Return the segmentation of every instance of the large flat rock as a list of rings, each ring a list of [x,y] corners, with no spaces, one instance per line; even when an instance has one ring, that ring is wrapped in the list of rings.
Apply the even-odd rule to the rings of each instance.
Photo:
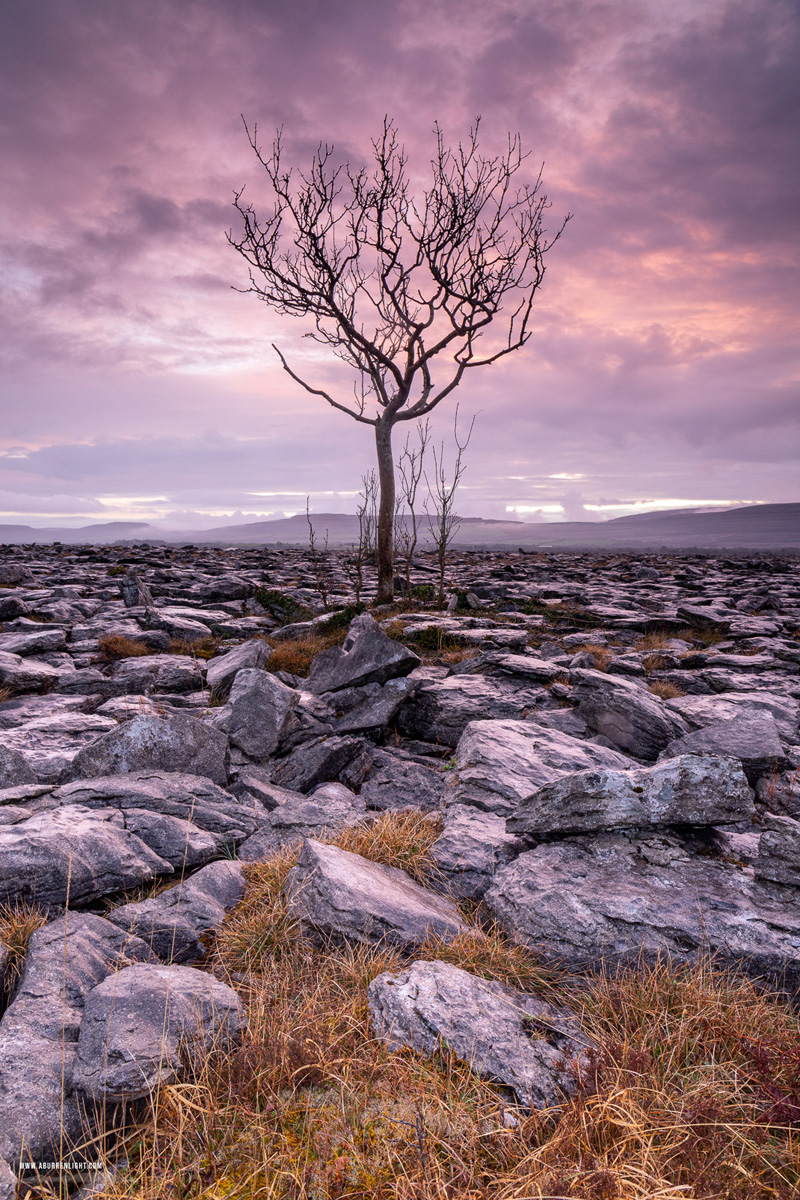
[[[631,760],[614,750],[572,737],[555,729],[528,721],[496,720],[472,722],[468,725],[457,746],[455,770],[448,776],[447,803],[471,805],[506,817],[517,811],[520,804],[538,788],[566,774],[596,766],[623,769],[632,766]]]
[[[164,718],[153,716],[139,716],[98,738],[76,755],[67,774],[70,779],[83,779],[150,769],[188,773],[205,777],[218,784],[225,784],[228,778],[229,754],[227,737],[220,731],[192,716],[177,714]]]
[[[636,962],[642,952],[650,960],[660,954],[680,963],[695,961],[703,950],[715,955],[718,962],[781,982],[795,993],[800,987],[800,889],[756,882],[752,870],[694,854],[673,834],[608,834],[540,845],[500,870],[484,901],[514,939],[572,968]]]
[[[285,891],[290,911],[312,930],[326,938],[354,940],[361,943],[409,946],[421,944],[430,935],[453,937],[466,928],[453,902],[420,886],[401,870],[376,863],[350,852],[309,839],[303,845],[297,864],[289,874]]]

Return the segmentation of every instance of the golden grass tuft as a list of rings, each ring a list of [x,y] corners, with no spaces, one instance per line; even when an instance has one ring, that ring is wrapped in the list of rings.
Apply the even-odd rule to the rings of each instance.
[[[312,661],[321,652],[335,645],[342,645],[349,630],[345,627],[327,634],[313,634],[283,641],[265,639],[272,648],[271,654],[266,664],[266,670],[273,672],[280,670],[286,671],[303,678],[308,675]]]
[[[8,687],[0,687],[0,704],[4,703],[12,697],[12,690]]]
[[[210,635],[208,637],[195,640],[171,639],[170,653],[174,654],[190,656],[196,659],[208,660],[214,657],[220,652],[218,639]]]
[[[0,942],[10,950],[11,954],[6,966],[2,989],[3,998],[8,998],[12,994],[21,973],[29,940],[33,933],[48,922],[50,918],[45,911],[36,905],[18,899],[13,903],[0,904]]]
[[[100,656],[103,662],[110,663],[126,658],[146,656],[151,654],[152,650],[143,642],[133,639],[121,634],[108,634],[99,639]]]
[[[680,687],[670,682],[662,680],[656,680],[648,685],[648,691],[664,700],[680,697],[686,694]]]
[[[634,643],[633,650],[640,652],[653,652],[666,649],[670,642],[676,635],[663,632],[652,632],[643,636]]]
[[[192,1197],[222,1200],[555,1200],[796,1200],[800,1183],[800,1029],[789,1006],[705,961],[686,967],[642,964],[617,976],[575,980],[544,969],[534,953],[510,941],[497,927],[474,928],[448,944],[430,942],[413,957],[446,959],[464,968],[570,1005],[599,1044],[590,1062],[590,1081],[579,1096],[558,1109],[528,1115],[444,1050],[432,1056],[388,1052],[370,1031],[366,989],[377,973],[402,967],[398,951],[379,947],[320,948],[306,941],[284,905],[283,888],[297,849],[283,849],[261,864],[249,865],[246,899],[224,922],[209,966],[239,989],[249,1006],[249,1029],[235,1052],[205,1061],[191,1081],[162,1089],[153,1104],[153,1121],[130,1129],[123,1142],[128,1163],[102,1195],[111,1200],[175,1200]],[[348,830],[331,841],[379,858],[395,850],[421,876],[436,822],[389,813],[369,827]],[[516,1123],[503,1119],[510,1108]]]
[[[575,648],[575,653],[584,652],[590,653],[595,661],[596,670],[605,671],[613,660],[614,655],[607,647],[592,643],[586,643]]]

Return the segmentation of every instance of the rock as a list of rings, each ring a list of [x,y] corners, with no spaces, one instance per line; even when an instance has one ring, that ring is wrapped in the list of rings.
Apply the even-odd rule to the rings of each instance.
[[[374,682],[384,684],[390,679],[406,676],[422,662],[417,655],[401,644],[391,640],[382,632],[374,618],[369,613],[363,613],[351,622],[348,637],[341,648],[334,646],[324,651],[313,660],[308,679],[308,688],[317,695]]]
[[[686,754],[707,754],[732,756],[740,760],[746,776],[753,785],[761,775],[783,770],[790,765],[780,741],[775,721],[769,716],[742,715],[731,720],[713,722],[668,744],[663,753],[662,758],[670,758]]]
[[[762,822],[763,831],[759,843],[759,852],[754,864],[754,872],[757,877],[782,884],[800,887],[800,821],[785,816],[766,814]]]
[[[0,1023],[0,1156],[15,1162],[23,1146],[29,1157],[50,1159],[62,1144],[81,1145],[90,1130],[71,1083],[76,1043],[86,996],[121,961],[150,961],[151,955],[144,943],[96,915],[70,912],[32,934],[18,988]]]
[[[108,912],[108,920],[138,937],[163,961],[184,963],[203,958],[205,951],[201,938],[219,929],[226,913],[234,908],[244,896],[245,880],[241,864],[231,861],[220,861],[205,866],[181,883],[141,902],[123,905]]]
[[[76,755],[66,776],[71,779],[89,778],[151,769],[189,773],[203,776],[219,784],[227,783],[229,760],[227,738],[223,733],[191,716],[176,714],[164,719],[151,716],[138,717],[99,738]]]
[[[407,678],[390,680],[384,685],[366,685],[370,689],[375,688],[374,694],[366,698],[363,704],[356,706],[335,721],[333,727],[337,733],[359,733],[369,736],[382,734],[385,728],[396,715],[402,706],[415,691],[417,686],[416,682]],[[333,693],[334,704],[337,693]]]
[[[694,855],[676,834],[635,835],[609,834],[540,845],[500,870],[483,901],[515,940],[532,948],[545,957],[581,970],[598,964],[633,964],[643,955],[650,962],[661,954],[678,963],[693,962],[703,953],[713,954],[720,964],[734,966],[754,976],[777,980],[794,992],[800,987],[800,907],[795,890],[756,882],[746,868]]]
[[[152,1095],[159,1086],[180,1081],[187,1074],[180,1051],[194,1056],[229,1050],[241,1037],[244,1019],[240,1003],[232,989],[208,974],[186,966],[139,965],[126,967],[97,985],[86,998],[73,1069],[73,1085],[95,1101],[127,1101]]]
[[[155,853],[138,837],[127,829],[113,811],[95,812],[75,804],[36,814],[16,824],[0,826],[0,858],[3,868],[0,884],[0,904],[25,901],[47,907],[61,906],[68,900],[74,904],[133,887],[173,871],[172,865]]]
[[[730,630],[733,616],[717,608],[706,606],[686,604],[680,604],[677,608],[676,615],[679,620],[694,629],[707,630],[724,633]]]
[[[68,771],[72,762],[82,748],[92,744],[101,736],[118,728],[117,722],[106,716],[76,712],[63,712],[32,719],[3,733],[3,740],[8,748],[18,750],[38,780],[57,783]]]
[[[771,773],[760,777],[756,784],[756,795],[760,804],[764,805],[769,812],[796,818],[800,818],[800,771],[793,770],[782,773]]]
[[[22,785],[36,782],[36,774],[29,765],[25,757],[17,750],[0,743],[0,788],[15,788]]]
[[[378,864],[353,853],[308,838],[303,846],[297,864],[289,873],[286,889],[289,911],[309,928],[327,939],[348,939],[363,943],[408,946],[421,944],[431,935],[453,938],[466,928],[454,904],[417,884],[403,870]]]
[[[574,684],[572,699],[577,705],[579,714],[591,729],[602,735],[614,747],[644,761],[653,761],[668,743],[686,731],[686,726],[676,714],[666,709],[663,703],[631,680],[591,670],[578,670],[571,673]]]
[[[246,863],[263,861],[268,858],[282,845],[271,826],[267,825],[258,830],[239,846],[236,857],[241,861]]]
[[[428,811],[438,808],[441,802],[445,778],[438,772],[423,764],[400,757],[382,750],[375,750],[372,755],[369,775],[362,785],[359,793],[367,808],[383,811],[413,807]]]
[[[571,834],[625,828],[684,826],[703,826],[750,821],[754,815],[753,796],[737,759],[686,754],[649,767],[630,770],[598,769],[580,771],[563,777],[541,788],[525,799],[508,821],[508,832],[522,835]]]
[[[800,712],[798,700],[788,696],[764,691],[756,692],[750,691],[743,694],[728,694],[724,696],[690,695],[672,698],[666,701],[667,708],[679,714],[692,729],[704,727],[714,722],[728,720],[741,716],[772,716],[778,729],[779,736],[791,742],[798,740],[798,719]]]
[[[223,836],[223,845],[232,847],[254,832],[267,818],[267,812],[254,797],[239,798],[202,777],[176,772],[153,770],[101,777],[74,782],[56,789],[51,797],[59,805],[77,804],[84,807],[105,809],[111,807],[123,810],[147,810],[191,822],[201,829]]]
[[[134,834],[161,858],[170,863],[174,870],[179,870],[199,866],[219,856],[226,848],[227,840],[224,835],[211,833],[200,828],[192,822],[173,816],[168,816],[147,810],[130,807],[123,810],[124,827]]]
[[[547,695],[546,691],[538,686],[520,687],[508,681],[488,678],[482,675],[454,675],[443,681],[421,686],[414,697],[405,703],[398,716],[398,729],[405,736],[417,738],[447,746],[455,746],[469,723],[476,720],[521,718]]]
[[[228,693],[238,672],[244,669],[263,668],[271,653],[271,646],[262,638],[252,638],[224,654],[210,659],[207,664],[206,680],[209,688],[217,695],[224,695]]]
[[[468,898],[480,898],[491,884],[498,868],[513,860],[525,847],[524,843],[506,831],[506,821],[501,817],[466,805],[454,804],[446,810],[443,832],[431,848],[431,859],[444,874],[453,894]]]
[[[400,972],[379,974],[368,986],[368,1002],[373,1032],[391,1050],[407,1048],[432,1056],[443,1047],[470,1066],[477,1075],[512,1090],[520,1104],[532,1109],[553,1108],[578,1091],[580,1079],[580,1057],[591,1047],[573,1014],[536,998],[473,975],[447,962],[419,960]]]
[[[342,736],[334,736],[307,743],[276,763],[273,773],[273,779],[281,787],[306,793],[322,783],[334,781],[342,770],[346,767],[363,751],[365,744],[362,738]]]
[[[52,629],[39,632],[21,633],[0,633],[0,651],[22,656],[31,655],[37,655],[65,650],[66,640],[63,629]]]
[[[623,769],[631,765],[630,760],[613,750],[571,737],[556,730],[524,721],[475,721],[468,725],[457,747],[455,769],[447,778],[447,801],[452,804],[465,804],[504,816],[512,814],[523,800],[539,787],[569,773],[597,766]]]
[[[342,784],[333,782],[321,785],[309,795],[295,793],[275,807],[270,814],[268,821],[277,845],[311,836],[332,832],[356,824],[365,817],[365,801]]]
[[[276,751],[299,698],[298,693],[281,682],[272,675],[258,668],[244,668],[239,670],[232,684],[228,703],[215,720],[216,726],[228,735],[232,744],[244,751],[248,756],[257,760],[267,758]]]
[[[27,660],[16,654],[0,650],[0,688],[13,694],[48,690],[55,685],[59,677],[59,672],[57,668],[31,660]]]
[[[124,659],[115,663],[108,676],[114,683],[116,690],[124,693],[175,692],[189,692],[203,689],[203,673],[197,661],[189,656],[172,654],[153,654]]]

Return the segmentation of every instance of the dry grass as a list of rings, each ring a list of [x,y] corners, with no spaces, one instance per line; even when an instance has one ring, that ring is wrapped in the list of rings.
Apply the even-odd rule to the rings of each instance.
[[[534,956],[495,929],[469,932],[450,945],[430,943],[417,956],[446,958],[471,971],[570,1003],[600,1044],[591,1064],[592,1085],[560,1109],[532,1115],[516,1110],[517,1125],[506,1128],[509,1099],[444,1051],[433,1056],[389,1052],[371,1035],[366,1000],[367,985],[378,973],[400,967],[400,955],[383,947],[316,948],[303,940],[283,901],[283,885],[297,851],[284,849],[264,863],[248,867],[249,891],[216,940],[214,972],[233,980],[249,1004],[249,1028],[238,1051],[206,1063],[190,1082],[162,1089],[154,1107],[154,1123],[131,1129],[124,1142],[129,1164],[102,1195],[119,1200],[222,1200],[557,1200],[796,1200],[800,1179],[800,1035],[796,1016],[779,999],[759,994],[749,982],[714,971],[707,961],[695,967],[644,966],[613,979],[600,977],[581,984],[544,972]],[[396,851],[420,878],[436,823],[391,813],[366,829],[348,830],[337,842],[384,859]]]
[[[680,687],[670,682],[662,680],[656,680],[648,685],[648,691],[664,700],[680,697],[686,694]]]
[[[658,632],[647,633],[634,644],[633,649],[639,652],[652,652],[666,649],[670,642],[676,635],[670,633]]]
[[[8,687],[0,687],[0,704],[5,702],[11,698],[13,694],[11,689]]]
[[[343,643],[349,630],[345,627],[326,634],[312,634],[302,637],[280,641],[265,639],[272,648],[272,652],[266,664],[266,670],[273,672],[280,670],[286,671],[303,678],[307,676],[313,659],[324,650]]]
[[[126,658],[151,655],[152,651],[144,642],[132,639],[122,634],[110,634],[99,638],[100,657],[103,662],[110,663]]]
[[[667,656],[657,653],[651,653],[643,656],[642,663],[646,671],[649,673],[654,671],[666,669],[670,661]]]
[[[596,669],[600,671],[605,671],[613,660],[614,655],[611,650],[604,646],[592,643],[586,643],[575,648],[575,653],[584,652],[588,653],[594,658]]]
[[[170,652],[174,654],[190,656],[196,659],[208,660],[216,656],[219,652],[219,639],[209,635],[208,637],[195,640],[171,639]]]
[[[48,922],[49,918],[46,912],[37,906],[18,899],[14,904],[0,904],[0,942],[12,952],[7,963],[0,996],[5,1003],[13,993],[21,973],[29,940],[33,933]]]

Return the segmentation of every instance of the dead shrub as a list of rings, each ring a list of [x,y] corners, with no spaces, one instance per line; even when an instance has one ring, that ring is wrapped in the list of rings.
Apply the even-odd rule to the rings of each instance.
[[[648,673],[655,671],[667,669],[669,662],[667,657],[661,654],[656,653],[652,653],[644,656],[642,660],[642,664]]]
[[[640,652],[649,652],[658,651],[666,649],[669,643],[676,635],[662,632],[652,632],[643,636],[634,643],[633,650]]]
[[[592,643],[587,643],[576,647],[575,652],[585,652],[590,654],[594,658],[596,669],[600,671],[606,671],[608,667],[613,660],[614,655],[607,647]]]

